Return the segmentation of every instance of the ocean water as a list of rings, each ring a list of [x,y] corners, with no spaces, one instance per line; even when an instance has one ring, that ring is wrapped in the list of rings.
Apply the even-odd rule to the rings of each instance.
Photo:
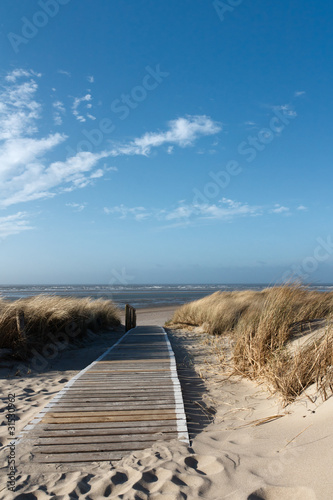
[[[5,299],[11,300],[15,300],[41,294],[62,296],[85,297],[109,299],[113,300],[120,308],[124,308],[127,302],[136,308],[154,307],[172,305],[178,305],[198,299],[218,291],[246,290],[247,289],[259,291],[269,286],[268,284],[248,284],[240,285],[218,284],[217,285],[205,284],[149,285],[94,285],[30,285],[0,286],[0,296]],[[333,284],[326,284],[324,285],[312,285],[311,288],[323,291],[333,291]]]

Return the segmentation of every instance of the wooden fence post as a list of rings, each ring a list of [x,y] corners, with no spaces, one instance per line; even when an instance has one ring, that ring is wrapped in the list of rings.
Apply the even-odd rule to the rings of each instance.
[[[25,322],[24,316],[24,312],[22,311],[18,311],[16,314],[16,319],[18,334],[20,339],[26,341]]]
[[[131,329],[136,327],[136,312],[135,308],[134,308],[128,304],[126,304],[125,307],[125,330],[126,332]]]

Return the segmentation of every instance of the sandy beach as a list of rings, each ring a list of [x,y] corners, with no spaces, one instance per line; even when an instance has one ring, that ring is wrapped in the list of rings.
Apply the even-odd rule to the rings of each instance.
[[[157,443],[149,449],[126,456],[113,468],[107,463],[94,463],[89,471],[71,470],[59,472],[27,472],[17,464],[18,470],[16,493],[8,491],[6,485],[6,469],[2,460],[1,499],[92,499],[107,498],[169,500],[187,499],[274,500],[328,500],[332,498],[333,487],[332,470],[333,425],[332,421],[333,397],[324,402],[315,395],[315,388],[311,387],[293,404],[283,407],[281,400],[269,393],[265,386],[230,375],[227,364],[222,365],[229,353],[227,342],[222,338],[216,339],[197,328],[190,331],[180,330],[167,330],[176,356],[179,376],[182,387],[191,443],[189,447],[176,441]],[[20,432],[75,374],[95,359],[123,334],[123,329],[116,332],[106,332],[101,335],[92,335],[78,346],[62,351],[38,370],[29,370],[28,364],[22,363],[18,373],[16,364],[8,360],[2,360],[0,382],[5,404],[9,393],[15,394],[17,409],[16,435]],[[174,307],[137,310],[137,325],[162,325],[171,318]],[[1,429],[1,446],[9,443],[6,424]]]

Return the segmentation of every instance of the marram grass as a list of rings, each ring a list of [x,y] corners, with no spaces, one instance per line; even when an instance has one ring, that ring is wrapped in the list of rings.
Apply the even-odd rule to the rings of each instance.
[[[233,363],[235,372],[251,379],[264,380],[276,391],[280,393],[286,403],[292,401],[314,382],[325,399],[333,389],[333,329],[332,325],[333,303],[333,293],[312,291],[297,285],[286,285],[266,289],[260,292],[252,291],[217,292],[204,298],[182,306],[177,309],[169,325],[188,326],[203,326],[206,331],[214,335],[230,335],[233,347]],[[314,320],[323,319],[323,327],[307,342],[296,350],[288,348],[294,337],[306,327],[311,330]]]
[[[0,299],[0,348],[12,349],[15,357],[23,359],[29,356],[29,351],[33,348],[39,350],[46,344],[50,342],[51,337],[61,333],[67,335],[69,340],[83,338],[89,330],[96,332],[106,328],[114,328],[120,325],[120,312],[112,301],[100,299],[66,297],[39,295],[32,297],[11,302]]]

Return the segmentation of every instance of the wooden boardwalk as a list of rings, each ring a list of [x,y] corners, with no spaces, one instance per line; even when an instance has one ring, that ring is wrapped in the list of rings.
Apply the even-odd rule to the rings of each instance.
[[[19,443],[29,464],[85,464],[98,461],[117,461],[129,453],[149,447],[157,440],[169,440],[177,438],[188,443],[188,434],[182,396],[176,369],[175,359],[166,333],[162,327],[136,327],[126,333],[118,342],[93,363],[76,375],[24,430]]]

